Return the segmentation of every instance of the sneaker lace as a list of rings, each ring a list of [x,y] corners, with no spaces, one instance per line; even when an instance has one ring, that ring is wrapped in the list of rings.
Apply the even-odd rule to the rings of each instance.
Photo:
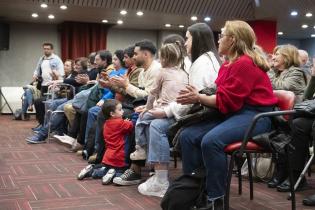
[[[134,173],[132,169],[128,169],[124,172],[125,173],[120,176],[124,179],[126,179],[127,178]]]

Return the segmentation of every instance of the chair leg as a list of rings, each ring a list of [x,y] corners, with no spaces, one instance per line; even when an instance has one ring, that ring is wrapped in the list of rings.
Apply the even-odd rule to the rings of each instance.
[[[229,165],[227,180],[226,192],[225,195],[224,204],[224,208],[225,210],[229,210],[229,200],[230,188],[232,175],[234,164],[235,159],[235,155],[233,154],[232,153]]]
[[[250,153],[246,152],[246,155],[248,166],[249,181],[250,187],[250,200],[253,200],[253,182],[252,169],[252,165]]]
[[[240,158],[236,157],[235,159],[237,167],[238,175],[238,186],[239,184],[238,188],[239,192],[238,192],[240,196],[242,193],[242,182],[241,167],[241,162]]]
[[[287,163],[289,176],[290,184],[290,192],[291,204],[291,208],[292,210],[296,210],[296,204],[295,193],[293,179],[293,175],[290,164],[288,150],[287,146],[286,145],[285,150],[286,157]]]

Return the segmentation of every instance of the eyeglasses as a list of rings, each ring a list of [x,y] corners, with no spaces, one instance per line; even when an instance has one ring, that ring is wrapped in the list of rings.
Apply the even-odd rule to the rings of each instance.
[[[231,36],[231,35],[220,33],[218,36],[219,39],[221,39],[225,36]]]

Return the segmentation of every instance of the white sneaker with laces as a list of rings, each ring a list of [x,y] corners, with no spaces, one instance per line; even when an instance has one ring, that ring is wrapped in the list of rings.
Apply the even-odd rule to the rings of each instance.
[[[107,173],[102,178],[102,184],[105,185],[109,184],[112,180],[116,173],[115,169],[111,168],[112,169],[109,169]]]
[[[132,153],[130,155],[130,159],[133,160],[145,160],[147,155],[146,154],[146,150],[140,146],[138,145],[136,145],[135,148],[136,150]]]
[[[77,177],[78,180],[80,180],[84,179],[91,170],[93,170],[93,166],[95,165],[91,164],[87,166],[81,170]]]
[[[165,182],[161,182],[157,179],[156,175],[154,175],[151,177],[145,182],[139,185],[138,188],[139,193],[143,194],[144,195],[152,196],[163,197],[167,190],[169,186],[169,182],[167,179]]]
[[[68,144],[72,146],[76,140],[76,139],[73,138],[69,136],[65,135],[64,136],[54,135],[54,137],[63,143]]]

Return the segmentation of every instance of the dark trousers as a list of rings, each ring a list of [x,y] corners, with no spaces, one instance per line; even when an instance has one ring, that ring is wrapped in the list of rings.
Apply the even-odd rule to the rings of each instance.
[[[41,89],[41,98],[39,98],[34,101],[34,105],[36,113],[36,118],[39,124],[44,125],[45,113],[45,106],[43,102],[44,101],[46,100],[45,92],[46,94],[48,90],[48,87],[46,86],[42,86]]]
[[[309,146],[312,141],[312,133],[314,129],[313,128],[315,119],[309,118],[297,118],[293,120],[292,125],[292,141],[290,142],[289,151],[289,159],[293,173],[297,175],[301,173],[309,156]]]

